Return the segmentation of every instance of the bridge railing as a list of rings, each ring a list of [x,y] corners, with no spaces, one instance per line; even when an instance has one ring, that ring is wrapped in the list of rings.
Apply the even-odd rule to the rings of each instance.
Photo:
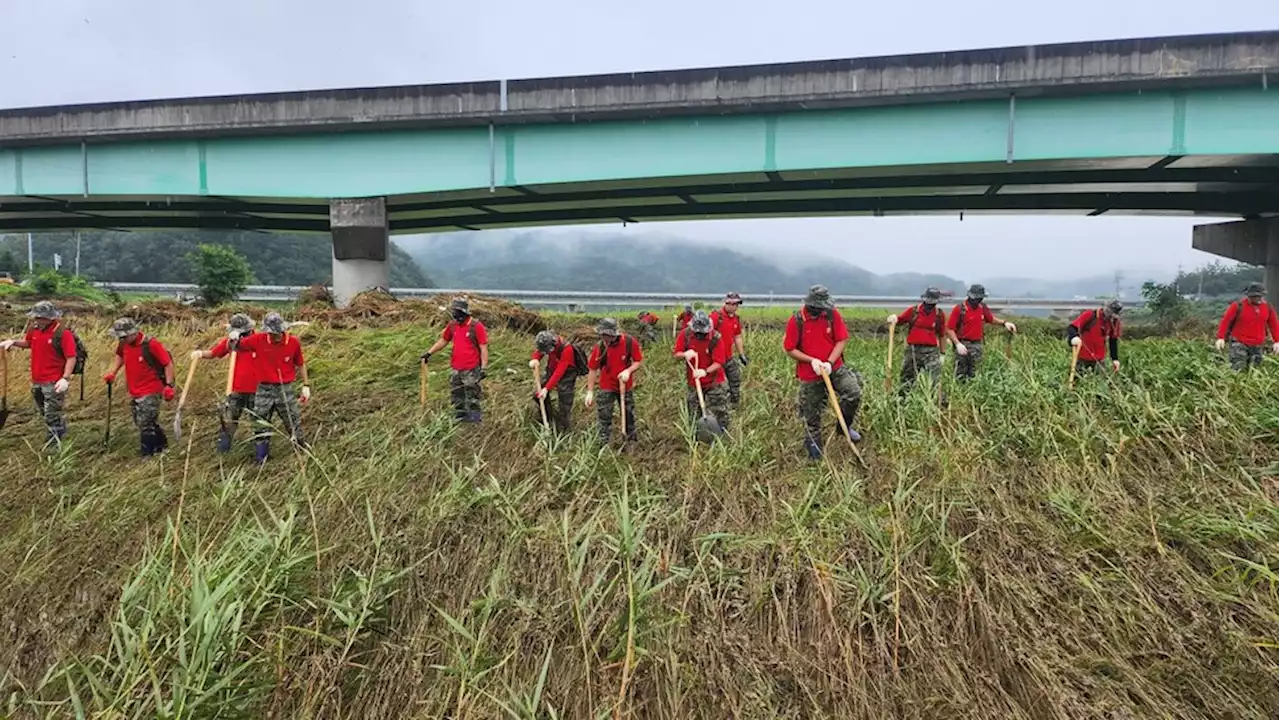
[[[391,288],[391,292],[398,297],[428,297],[440,295],[480,295],[500,298],[534,308],[561,309],[572,311],[639,308],[677,307],[687,303],[718,304],[724,299],[720,293],[660,293],[437,288]],[[1098,299],[1070,299],[1003,297],[987,297],[986,302],[993,310],[1076,311],[1098,307],[1103,302]],[[98,287],[122,292],[191,297],[199,293],[195,284],[156,283],[95,283]],[[845,307],[900,308],[919,301],[917,296],[886,296],[834,295],[836,305]],[[295,300],[306,286],[248,286],[240,296],[241,300],[253,302]],[[805,296],[801,294],[742,294],[744,305],[759,307],[799,307]],[[1127,307],[1141,307],[1140,301],[1126,301]],[[947,305],[960,301],[958,297],[944,300]]]

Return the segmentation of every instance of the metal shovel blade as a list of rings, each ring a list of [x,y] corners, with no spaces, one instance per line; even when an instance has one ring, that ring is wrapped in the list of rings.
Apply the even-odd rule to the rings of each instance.
[[[0,398],[0,428],[2,430],[6,423],[10,413],[7,402],[7,396]]]
[[[175,413],[174,421],[173,425],[175,440],[180,440],[182,435],[181,420],[181,407],[179,407]]]
[[[709,444],[713,442],[719,436],[724,434],[724,431],[715,417],[708,414],[698,418],[695,425],[696,436],[699,441]]]

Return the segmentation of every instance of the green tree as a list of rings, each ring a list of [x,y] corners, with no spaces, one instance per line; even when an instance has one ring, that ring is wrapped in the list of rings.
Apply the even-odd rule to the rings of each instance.
[[[1165,284],[1148,281],[1142,285],[1141,293],[1144,299],[1146,308],[1157,320],[1160,326],[1167,329],[1186,316],[1188,303],[1179,293],[1176,284]]]
[[[232,249],[223,245],[201,244],[186,258],[192,264],[197,284],[206,303],[212,306],[216,306],[234,299],[250,284],[254,283],[254,277],[248,261]]]
[[[15,278],[19,277],[21,272],[21,266],[19,261],[12,250],[6,248],[0,252],[0,273],[8,273]]]

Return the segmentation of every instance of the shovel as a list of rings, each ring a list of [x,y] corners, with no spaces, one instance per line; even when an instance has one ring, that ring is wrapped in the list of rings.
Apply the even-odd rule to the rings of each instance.
[[[889,324],[889,333],[886,363],[885,392],[892,390],[893,373],[892,368],[892,360],[894,344],[894,335],[896,323]]]
[[[626,402],[625,398],[626,392],[626,383],[619,381],[619,392],[620,414],[622,433],[625,442],[627,434],[626,407]]]
[[[219,415],[221,430],[225,433],[229,431],[231,408],[228,399],[232,393],[234,376],[237,360],[238,353],[233,350],[229,356],[229,361],[224,396],[223,408]]]
[[[8,352],[4,350],[0,350],[0,429],[2,429],[6,423],[10,413],[7,401],[8,379]]]
[[[105,426],[103,442],[104,447],[109,446],[111,420],[112,402],[112,394],[113,382],[106,383],[107,409],[105,419]]]
[[[545,403],[545,398],[537,394],[541,390],[541,386],[538,375],[538,370],[536,367],[531,369],[532,371],[535,396],[539,405],[542,420],[544,427],[548,427],[549,423]],[[624,419],[624,434],[625,432],[625,417]]]
[[[838,398],[830,379],[829,373],[822,371],[822,377],[827,389],[830,404],[838,420],[841,429],[846,440],[853,451],[864,468],[868,467],[857,446],[849,435],[849,431],[846,420],[840,408]]]
[[[721,435],[725,432],[716,418],[707,412],[701,381],[694,377],[694,385],[701,410],[701,417],[695,422],[696,437],[700,441],[710,444],[714,441],[716,437]],[[691,368],[695,370],[699,367],[696,357],[692,360],[688,361]]]
[[[1077,365],[1082,345],[1083,344],[1073,346],[1072,351],[1068,383],[1068,388],[1073,388],[1076,375]]]
[[[183,407],[198,364],[198,360],[193,358],[188,372],[174,417],[174,428],[175,440],[180,439],[182,434],[181,425],[181,416]]]

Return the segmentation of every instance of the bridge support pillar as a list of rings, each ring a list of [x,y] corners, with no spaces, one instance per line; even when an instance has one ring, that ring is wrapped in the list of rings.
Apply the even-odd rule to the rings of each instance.
[[[357,199],[334,199],[330,201],[330,221],[333,250],[333,294],[338,307],[346,307],[359,292],[374,288],[389,288],[389,236],[384,197]]]
[[[1192,248],[1249,264],[1263,266],[1267,293],[1272,302],[1277,301],[1280,290],[1278,283],[1278,272],[1280,265],[1280,218],[1270,217],[1214,224],[1205,224],[1193,226]]]

